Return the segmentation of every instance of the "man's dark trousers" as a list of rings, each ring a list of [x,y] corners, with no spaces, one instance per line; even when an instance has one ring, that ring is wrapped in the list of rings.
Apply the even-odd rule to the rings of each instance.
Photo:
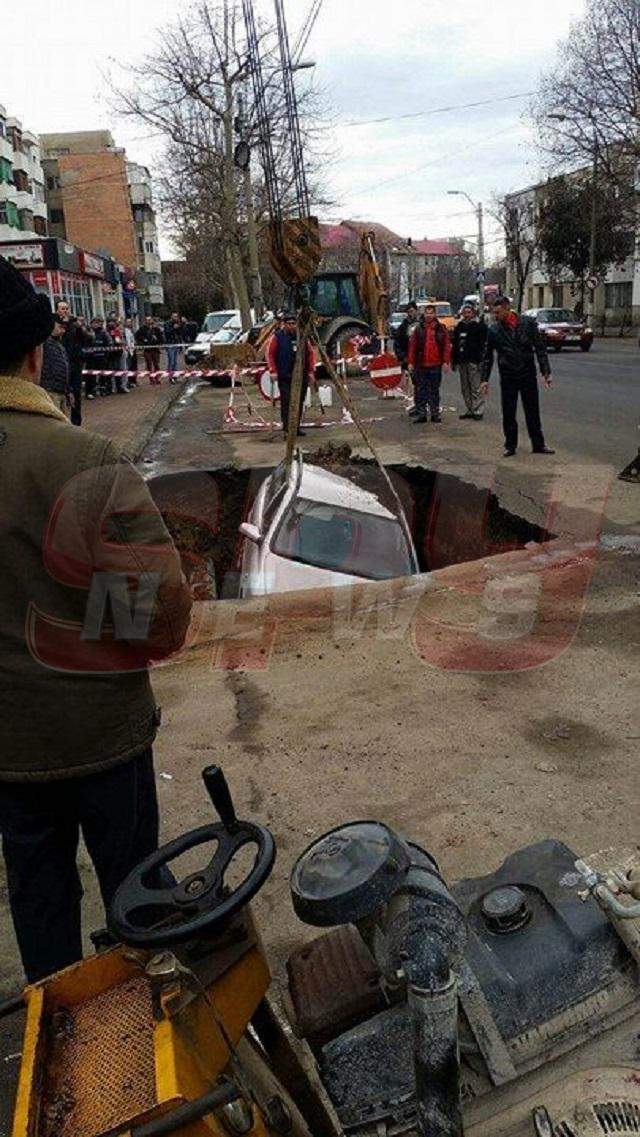
[[[280,404],[281,420],[285,434],[288,427],[289,412],[292,381],[292,377],[282,377],[278,375],[278,385],[280,393]],[[308,388],[308,376],[305,375],[303,381],[300,400],[300,407],[298,417],[298,427],[300,422]]]
[[[425,368],[418,368],[415,374],[415,405],[418,412],[426,415],[429,411],[432,416],[440,414],[440,393],[442,374],[442,366],[436,366]]]
[[[516,449],[518,444],[518,426],[516,414],[517,410],[518,394],[521,398],[527,427],[533,450],[541,450],[545,445],[540,416],[538,382],[535,372],[529,372],[516,376],[500,377],[503,426],[506,449]]]
[[[150,748],[133,759],[96,774],[43,782],[0,782],[0,820],[10,905],[23,965],[29,982],[34,982],[82,958],[81,923],[81,886],[76,860],[80,830],[98,877],[104,905],[108,907],[120,883],[134,867],[158,846],[158,811],[152,752]]]

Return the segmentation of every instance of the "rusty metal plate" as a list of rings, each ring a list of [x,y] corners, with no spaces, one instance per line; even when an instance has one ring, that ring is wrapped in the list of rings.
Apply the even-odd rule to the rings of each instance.
[[[60,1009],[47,1021],[44,1062],[45,1072],[37,1137],[100,1137],[115,1128],[126,1126],[155,1105],[156,1097],[152,1004],[150,987],[145,977],[135,977],[73,1007]]]
[[[325,1035],[344,1029],[366,1015],[386,1005],[380,985],[380,972],[372,956],[354,927],[347,925],[336,928],[296,950],[287,962],[290,995],[296,1022],[297,1033],[302,1037],[320,1042]]]

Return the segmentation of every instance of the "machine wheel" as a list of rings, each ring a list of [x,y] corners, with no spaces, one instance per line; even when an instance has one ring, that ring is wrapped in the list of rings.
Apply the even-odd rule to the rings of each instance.
[[[327,352],[332,360],[342,357],[343,351],[347,345],[349,340],[355,336],[365,334],[365,329],[359,324],[342,326],[338,331],[331,336],[327,342],[326,347]]]

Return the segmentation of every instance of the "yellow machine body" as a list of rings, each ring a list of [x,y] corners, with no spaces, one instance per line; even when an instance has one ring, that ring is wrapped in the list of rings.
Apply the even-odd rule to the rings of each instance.
[[[113,1132],[124,1133],[210,1091],[228,1065],[230,1057],[229,1043],[234,1047],[241,1039],[251,1018],[266,993],[270,978],[266,961],[259,946],[253,946],[204,991],[192,991],[169,1013],[142,964],[121,946],[81,962],[26,991],[27,1018],[12,1137],[105,1137]],[[180,1130],[181,1137],[222,1137],[226,1130],[211,1115]],[[253,1136],[262,1137],[269,1133],[255,1105]]]

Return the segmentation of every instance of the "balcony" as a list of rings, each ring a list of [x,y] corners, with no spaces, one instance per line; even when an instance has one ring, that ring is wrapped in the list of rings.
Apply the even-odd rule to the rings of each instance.
[[[33,194],[28,191],[15,190],[12,199],[19,210],[33,210],[34,202]]]
[[[48,219],[47,204],[43,201],[33,198],[32,208],[34,215],[42,218],[46,220]]]
[[[17,150],[12,150],[11,159],[14,170],[23,171],[26,175],[31,175],[29,156]]]
[[[129,186],[131,201],[133,206],[147,206],[151,207],[152,203],[152,195],[150,187],[137,183]]]
[[[7,138],[0,136],[0,157],[7,159],[11,163],[13,164],[14,151],[11,143]]]

